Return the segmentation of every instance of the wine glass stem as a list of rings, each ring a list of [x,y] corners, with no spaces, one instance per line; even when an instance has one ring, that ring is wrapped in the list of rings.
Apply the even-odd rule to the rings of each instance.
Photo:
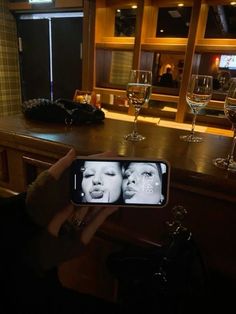
[[[234,154],[236,143],[236,130],[234,127],[234,135],[232,144],[230,154],[228,156],[228,164],[234,161]]]
[[[135,115],[134,122],[133,133],[135,134],[139,133],[137,131],[137,123],[139,112],[140,110],[135,108]]]
[[[197,113],[194,113],[193,119],[192,122],[191,135],[194,136],[195,125],[196,121]]]

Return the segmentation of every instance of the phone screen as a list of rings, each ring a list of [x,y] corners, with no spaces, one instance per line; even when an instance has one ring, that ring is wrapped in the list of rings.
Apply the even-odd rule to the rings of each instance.
[[[82,158],[78,157],[73,163],[71,167],[71,199],[74,204],[88,204],[92,205],[101,204],[105,204],[123,206],[149,206],[162,207],[166,205],[168,201],[169,181],[170,167],[167,161],[158,160],[154,160],[115,158],[98,159],[90,158]]]

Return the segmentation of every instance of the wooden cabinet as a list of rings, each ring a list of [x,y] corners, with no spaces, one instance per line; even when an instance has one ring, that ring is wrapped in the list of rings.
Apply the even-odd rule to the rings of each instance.
[[[9,176],[8,159],[7,150],[5,147],[1,147],[0,145],[0,182],[2,186],[6,185],[6,187],[9,180]],[[0,187],[0,195],[5,196],[6,196],[12,193],[10,192],[12,191],[8,191],[8,189],[3,187]]]
[[[22,150],[18,150],[10,147],[2,146],[1,150],[0,159],[1,169],[0,174],[0,186],[1,184],[0,194],[3,196],[11,195],[17,193],[22,192],[26,190],[28,185],[34,181],[38,174],[49,167],[55,160],[36,154],[33,154],[27,151]]]
[[[146,140],[132,145],[123,139],[123,135],[128,133],[132,128],[132,123],[109,119],[105,119],[104,123],[66,127],[61,124],[40,123],[27,120],[21,115],[0,118],[1,129],[0,134],[0,193],[6,195],[10,191],[14,193],[24,191],[37,174],[48,167],[67,152],[72,145],[81,156],[108,151],[112,151],[121,156],[165,159],[169,161],[171,168],[169,202],[167,206],[162,208],[143,209],[137,208],[122,208],[109,218],[99,231],[89,247],[81,257],[63,264],[58,268],[60,279],[64,285],[78,291],[91,293],[109,300],[116,299],[117,283],[112,274],[106,269],[106,259],[109,254],[125,246],[133,245],[145,247],[162,244],[167,234],[166,222],[172,220],[172,208],[177,205],[183,205],[188,212],[184,223],[191,231],[209,271],[219,274],[235,285],[236,275],[236,255],[235,251],[236,241],[235,233],[236,217],[235,205],[236,175],[217,168],[212,164],[212,159],[219,156],[227,156],[232,142],[232,138],[203,133],[204,142],[199,144],[181,142],[178,137],[187,131],[160,127],[140,122],[140,132],[146,136]],[[224,286],[216,286],[223,293]]]
[[[7,154],[7,150],[3,147],[0,147],[0,180],[4,182],[7,182],[9,177],[8,170]]]

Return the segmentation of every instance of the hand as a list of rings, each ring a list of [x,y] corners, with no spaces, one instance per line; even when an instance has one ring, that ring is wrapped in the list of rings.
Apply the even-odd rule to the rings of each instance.
[[[64,208],[56,214],[50,222],[48,226],[48,231],[55,236],[58,236],[60,230],[63,224],[67,221],[74,221],[86,223],[85,225],[81,224],[82,229],[78,228],[81,234],[80,239],[84,245],[88,244],[97,230],[109,216],[113,213],[118,210],[118,207],[109,206],[105,207],[103,206],[99,206],[93,207],[83,206],[75,208],[72,204],[70,204]],[[48,171],[54,178],[58,180],[67,167],[69,167],[75,158],[73,149],[66,156],[62,158],[51,167]],[[114,156],[113,152],[105,152],[105,153],[94,155],[100,157]]]
[[[98,229],[111,214],[118,210],[118,206],[97,206],[85,207],[87,206],[78,207],[73,210],[71,204],[70,207],[72,208],[68,208],[61,212],[52,219],[48,226],[48,231],[55,236],[59,236],[58,235],[66,223],[64,232],[68,234],[71,230],[73,233],[77,232],[80,237],[80,242],[86,246],[90,241]]]
[[[34,222],[43,227],[46,227],[55,215],[59,212],[64,210],[70,203],[70,199],[69,168],[71,164],[76,157],[76,153],[74,149],[71,149],[65,156],[60,159],[53,165],[47,170],[41,173],[32,184],[28,187],[26,199],[26,207],[29,214]]]
[[[28,211],[34,221],[39,224],[46,227],[52,235],[57,236],[61,227],[65,222],[67,220],[73,219],[74,215],[79,216],[79,220],[86,220],[86,225],[80,230],[82,243],[87,244],[91,239],[97,230],[107,218],[110,215],[118,209],[117,207],[79,207],[75,210],[74,206],[70,203],[69,190],[69,175],[68,170],[71,164],[76,157],[76,153],[74,149],[71,149],[65,156],[60,159],[46,171],[40,175],[32,185],[28,189],[26,201]],[[102,154],[92,155],[95,156],[114,156],[113,152],[107,152]]]

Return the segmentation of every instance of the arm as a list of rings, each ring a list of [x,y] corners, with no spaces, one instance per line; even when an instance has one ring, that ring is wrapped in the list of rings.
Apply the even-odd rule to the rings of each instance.
[[[29,188],[27,192],[26,203],[26,209],[32,221],[40,228],[40,232],[28,242],[27,249],[30,252],[28,262],[34,267],[44,270],[77,256],[84,250],[84,248],[90,241],[98,229],[106,219],[110,215],[118,209],[114,207],[79,207],[75,208],[70,202],[69,193],[69,167],[76,156],[75,151],[72,149],[62,158],[57,162],[47,171],[41,174]],[[87,223],[73,229],[72,232],[65,233],[61,235],[60,230],[66,221],[83,220]]]

